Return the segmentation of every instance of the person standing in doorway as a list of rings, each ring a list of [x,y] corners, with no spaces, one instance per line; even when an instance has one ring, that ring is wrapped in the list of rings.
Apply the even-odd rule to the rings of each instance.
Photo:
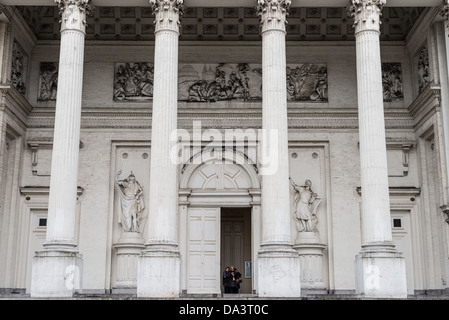
[[[234,266],[231,266],[230,268],[231,280],[231,293],[238,293],[239,288],[240,286],[239,284],[241,280],[241,275]]]
[[[222,282],[224,289],[224,293],[231,293],[231,288],[232,276],[229,267],[226,267],[222,277]]]
[[[235,281],[236,284],[235,289],[235,293],[239,293],[238,292],[240,288],[240,284],[242,281],[242,277],[241,273],[237,270],[238,269],[234,267]]]

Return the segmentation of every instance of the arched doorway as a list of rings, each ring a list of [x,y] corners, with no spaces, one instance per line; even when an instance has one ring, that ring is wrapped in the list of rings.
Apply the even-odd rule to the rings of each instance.
[[[225,265],[236,264],[242,274],[243,281],[240,293],[251,293],[257,290],[257,282],[254,273],[260,241],[260,182],[256,167],[245,155],[232,150],[219,150],[218,152],[201,154],[201,163],[184,166],[180,178],[179,200],[180,224],[180,248],[182,256],[182,287],[184,292],[190,294],[220,294],[222,290],[222,273]]]

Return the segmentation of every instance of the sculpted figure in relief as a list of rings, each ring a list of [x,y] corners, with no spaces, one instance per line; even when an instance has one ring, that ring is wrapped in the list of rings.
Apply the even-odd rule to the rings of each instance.
[[[303,186],[296,185],[291,178],[289,178],[292,185],[295,191],[294,203],[295,203],[294,215],[298,232],[318,232],[317,227],[318,220],[316,216],[316,211],[318,206],[321,201],[317,194],[312,191],[311,187],[312,183],[310,180],[306,180]]]
[[[121,223],[125,232],[139,232],[140,223],[141,219],[141,214],[145,208],[143,198],[143,190],[139,183],[132,172],[127,178],[123,180],[118,180],[123,170],[120,170],[117,174],[115,178],[115,183],[119,186],[120,194],[120,201],[121,213],[119,216],[119,223]]]

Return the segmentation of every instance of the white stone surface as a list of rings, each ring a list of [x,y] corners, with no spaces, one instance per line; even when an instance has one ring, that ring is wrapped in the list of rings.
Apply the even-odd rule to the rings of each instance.
[[[118,241],[118,242],[113,245],[116,252],[116,267],[115,280],[113,286],[114,289],[135,289],[137,286],[137,278],[138,260],[144,248],[144,241],[140,233],[134,232],[124,232]]]
[[[297,252],[292,249],[286,249],[285,246],[276,247],[271,246],[266,250],[262,244],[259,251],[257,267],[258,287],[258,293],[259,297],[269,298],[270,297],[299,297],[301,293],[301,287],[300,282],[301,278],[300,267],[300,261]]]
[[[321,242],[318,234],[311,232],[299,232],[293,247],[298,253],[300,262],[301,282],[301,289],[327,289],[323,272],[323,255],[326,245]]]
[[[59,72],[52,159],[47,231],[44,246],[48,251],[44,254],[38,254],[34,260],[37,268],[33,267],[31,296],[51,296],[56,292],[61,293],[66,285],[64,278],[65,267],[69,268],[73,265],[77,266],[80,262],[75,263],[62,258],[49,257],[58,253],[51,250],[69,250],[72,255],[76,255],[75,231],[76,227],[77,190],[80,138],[80,133],[84,56],[84,45],[86,12],[89,8],[88,1],[81,3],[68,3],[59,1],[62,12],[61,37]],[[65,296],[72,291],[66,289]],[[52,276],[47,276],[48,271]],[[77,260],[81,259],[80,255]]]
[[[157,251],[147,246],[148,251],[143,253],[138,262],[137,297],[144,297],[174,298],[179,297],[180,291],[180,264],[181,262],[177,248],[177,246],[174,251],[171,245],[166,248],[162,248],[159,244]]]
[[[407,297],[407,289],[405,261],[395,250],[392,239],[388,177],[388,170],[383,102],[383,96],[380,48],[380,13],[386,0],[363,1],[352,1],[352,5],[349,10],[354,18],[356,41],[357,81],[359,120],[360,154],[362,201],[361,214],[362,230],[361,228],[362,244],[361,258],[357,255],[356,262],[356,292],[371,297]],[[373,285],[369,284],[371,280],[377,282]]]
[[[137,285],[137,296],[142,297],[172,297],[179,296],[180,290],[180,260],[177,239],[177,199],[178,195],[177,180],[177,165],[171,158],[172,151],[177,142],[173,137],[177,129],[178,46],[179,30],[179,8],[182,4],[182,0],[158,1],[150,1],[156,14],[155,35],[155,58],[152,118],[152,146],[149,203],[149,214],[147,222],[148,238],[146,242],[146,248],[139,262]]]
[[[83,264],[82,256],[76,252],[52,250],[44,250],[37,253],[33,260],[31,286],[31,296],[36,298],[43,297],[51,298],[62,297],[72,297],[74,293],[81,291],[82,286]]]
[[[296,251],[292,249],[291,238],[291,227],[289,177],[287,104],[286,71],[286,53],[285,34],[286,12],[290,3],[282,1],[273,3],[269,1],[259,1],[258,9],[261,13],[262,55],[263,82],[262,93],[262,128],[265,132],[265,136],[261,142],[262,147],[259,156],[262,178],[262,242],[258,257],[258,291],[260,297],[300,297],[300,273],[299,258]]]
[[[287,103],[291,113],[309,111],[315,115],[304,120],[308,127],[297,127],[299,116],[290,117],[288,137],[291,144],[303,142],[304,160],[296,166],[290,166],[290,175],[300,177],[311,171],[315,174],[315,164],[310,156],[314,146],[324,142],[329,143],[329,153],[324,155],[329,163],[328,167],[320,167],[325,178],[322,189],[330,194],[325,203],[329,216],[319,224],[326,229],[320,234],[329,246],[323,257],[324,266],[328,268],[329,290],[355,290],[354,258],[361,248],[360,196],[354,189],[360,186],[360,176],[357,121],[357,116],[346,116],[347,112],[357,114],[356,55],[355,42],[310,42],[294,41],[287,44],[287,63],[327,63],[329,80],[329,103]],[[143,142],[150,144],[151,130],[144,120],[131,115],[149,108],[147,104],[136,103],[124,104],[111,101],[115,62],[136,61],[154,61],[153,53],[154,44],[148,42],[92,41],[86,43],[83,88],[83,108],[87,112],[97,113],[83,116],[80,140],[84,145],[80,152],[78,183],[85,190],[80,198],[79,239],[79,251],[84,256],[83,290],[100,292],[111,288],[113,279],[113,244],[117,240],[109,228],[112,218],[110,207],[114,200],[109,191],[113,183],[110,177],[112,164],[111,145],[119,141],[128,145],[131,149],[136,148]],[[444,239],[442,232],[447,225],[435,204],[441,202],[439,188],[443,182],[439,172],[443,139],[440,112],[430,103],[416,112],[416,129],[409,125],[409,118],[401,115],[415,98],[413,91],[414,66],[406,43],[383,41],[381,45],[381,61],[400,62],[403,68],[404,102],[384,104],[387,120],[386,138],[400,140],[415,140],[420,144],[410,150],[409,174],[405,177],[389,177],[390,187],[415,186],[422,189],[414,202],[404,197],[411,208],[415,287],[420,290],[444,288],[442,276],[448,258],[441,244]],[[35,108],[28,121],[29,129],[11,112],[3,112],[2,132],[6,131],[5,127],[19,133],[18,146],[25,139],[52,139],[54,102],[37,102],[39,63],[47,61],[58,61],[59,41],[39,41],[29,53],[29,82],[27,98]],[[12,223],[3,223],[1,261],[2,288],[25,288],[26,258],[26,234],[29,202],[24,195],[18,194],[18,205],[10,214]],[[179,63],[215,63],[224,62],[237,63],[248,61],[261,64],[261,42],[240,41],[231,45],[218,42],[180,42]],[[245,103],[194,105],[182,102],[178,111],[189,112],[203,107],[212,113],[210,122],[222,127],[227,124],[243,127],[255,123]],[[24,149],[19,150],[14,164],[20,177],[16,182],[18,186],[49,186],[49,176],[32,175],[31,152],[25,144]],[[432,35],[435,30],[431,24],[422,26],[413,32],[421,34],[432,44]],[[50,172],[50,149],[39,154],[39,166],[49,166],[44,170]],[[21,33],[14,33],[18,26],[12,26],[12,35],[24,46]],[[320,113],[336,114],[332,119],[320,118]],[[258,228],[252,236],[258,240],[262,237]],[[256,103],[251,112],[260,112],[260,103]],[[293,226],[291,242],[295,240],[296,234]],[[246,114],[239,118],[234,118],[237,113]],[[319,178],[312,177],[315,187]],[[435,59],[439,55],[430,48]],[[262,217],[254,213],[254,221]],[[390,202],[394,204],[395,200],[390,194]],[[14,204],[14,196],[7,196]],[[150,170],[142,165],[141,171]]]
[[[356,292],[368,298],[407,298],[407,290],[406,269],[405,260],[400,253],[395,252],[391,253],[387,252],[362,252],[356,257],[355,264],[356,288]]]

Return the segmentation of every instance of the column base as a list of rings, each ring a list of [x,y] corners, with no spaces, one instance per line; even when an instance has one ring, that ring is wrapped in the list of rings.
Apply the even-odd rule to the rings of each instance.
[[[356,256],[355,263],[356,289],[356,293],[371,298],[407,298],[407,284],[405,259],[400,252],[396,251],[393,244],[388,245],[377,245],[363,246],[361,252]]]
[[[79,292],[82,286],[82,280],[83,266],[82,255],[75,251],[68,249],[49,249],[37,252],[33,259],[30,297],[72,297],[74,293]]]
[[[291,245],[272,245],[274,244],[266,245],[262,244],[261,249],[258,254],[258,291],[260,297],[300,297],[301,290],[300,271],[300,265],[298,253],[292,249]]]
[[[137,296],[149,298],[177,298],[180,294],[180,255],[177,244],[168,243],[164,244],[156,243],[147,243],[146,248],[142,253],[138,260],[137,279]]]

